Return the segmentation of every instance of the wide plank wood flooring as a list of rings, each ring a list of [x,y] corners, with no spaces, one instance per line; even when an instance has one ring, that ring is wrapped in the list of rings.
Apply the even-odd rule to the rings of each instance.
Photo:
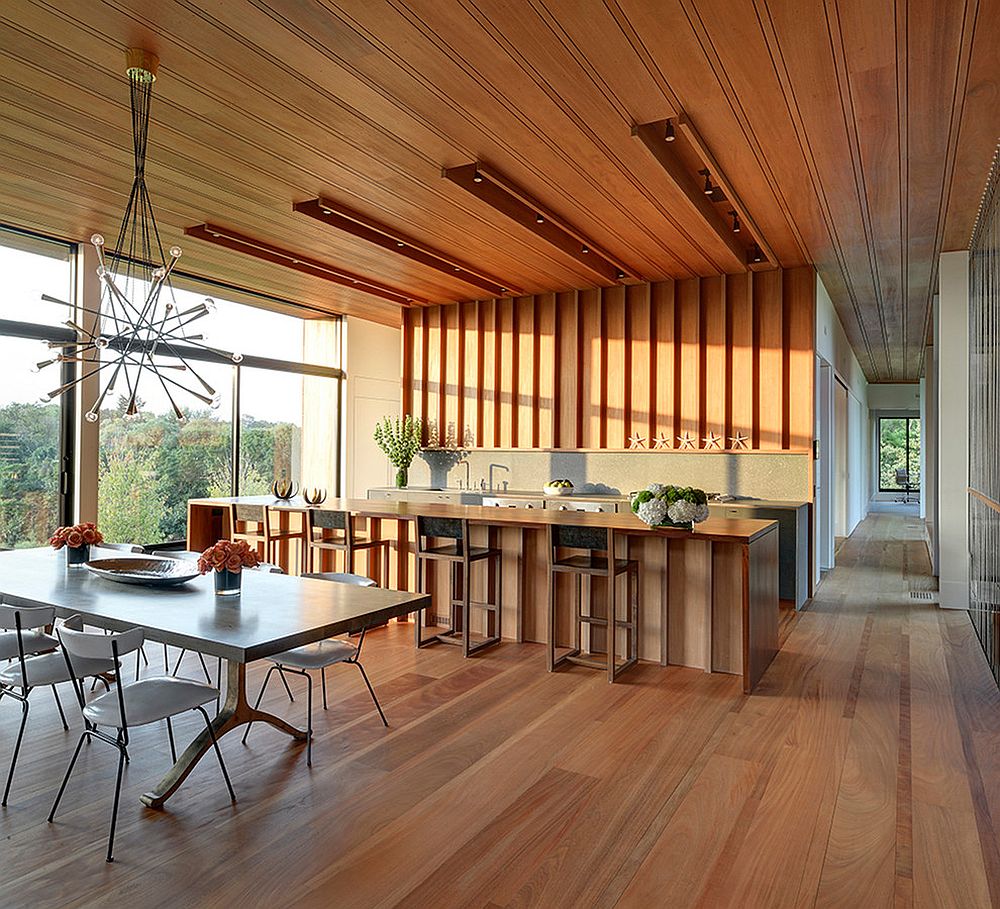
[[[909,591],[933,588],[919,522],[913,517],[875,513],[846,542],[808,611],[782,625],[785,645],[752,697],[742,697],[738,678],[644,664],[614,686],[583,667],[547,675],[542,646],[507,644],[470,661],[446,645],[414,652],[410,626],[394,624],[369,636],[365,662],[392,726],[383,730],[355,669],[341,666],[329,674],[330,710],[317,709],[313,768],[306,768],[304,750],[270,729],[255,728],[246,747],[233,735],[222,741],[239,802],[230,805],[216,763],[206,759],[162,813],[143,809],[137,796],[167,769],[170,756],[164,727],[138,729],[126,775],[114,865],[103,862],[116,754],[98,742],[84,750],[55,825],[44,819],[80,730],[78,712],[64,734],[49,690],[37,690],[9,807],[0,812],[0,906],[285,907],[612,907],[974,907],[1000,905],[1000,853],[993,816],[1000,813],[1000,699],[966,615],[912,599]],[[272,682],[266,707],[300,722],[306,704],[301,679],[292,678],[295,704]],[[0,699],[0,768],[5,772],[19,712],[16,703]],[[179,742],[196,732],[194,718],[175,724]],[[251,691],[255,694],[264,667],[254,667]],[[185,671],[197,678],[201,670],[191,658]]]

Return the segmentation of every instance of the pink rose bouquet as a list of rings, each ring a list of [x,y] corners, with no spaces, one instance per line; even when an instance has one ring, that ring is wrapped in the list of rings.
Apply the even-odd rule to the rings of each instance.
[[[86,522],[67,527],[59,527],[49,541],[50,545],[57,550],[67,547],[74,549],[87,545],[98,545],[104,542],[104,538],[93,522]]]
[[[234,573],[240,573],[243,568],[256,568],[259,564],[259,558],[256,551],[244,541],[233,542],[228,540],[221,540],[204,551],[198,561],[198,568],[203,575],[213,571],[220,572],[227,570]]]

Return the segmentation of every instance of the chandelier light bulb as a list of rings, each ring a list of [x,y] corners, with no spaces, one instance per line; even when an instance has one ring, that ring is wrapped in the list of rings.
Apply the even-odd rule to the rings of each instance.
[[[218,410],[222,401],[217,398],[213,398],[209,405],[212,410]]]
[[[107,268],[102,264],[96,268],[96,273],[98,277],[103,279],[107,276],[108,272]]]
[[[48,394],[43,394],[39,396],[38,401],[41,404],[49,404],[52,400],[52,396]]]
[[[90,423],[95,423],[99,420],[99,415],[93,411],[88,411],[85,415],[85,420]]]
[[[169,254],[173,259],[177,259],[181,257],[182,253],[182,249],[178,246],[173,246],[169,248]]]
[[[104,336],[100,336],[95,339],[95,346],[100,349],[105,349],[109,347],[110,343],[109,339]]]
[[[156,280],[162,280],[166,275],[166,269],[161,266],[153,270],[152,277]]]
[[[217,310],[217,307],[214,300],[211,298],[205,298],[205,307],[206,311],[210,314],[215,314]]]
[[[242,353],[235,352],[231,354],[232,363],[241,363],[244,358]]]
[[[103,246],[105,242],[103,235],[95,233],[91,236],[90,241],[94,247],[99,248]]]

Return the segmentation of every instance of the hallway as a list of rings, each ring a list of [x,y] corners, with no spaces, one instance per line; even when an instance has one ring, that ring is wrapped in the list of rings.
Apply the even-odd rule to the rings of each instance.
[[[754,816],[757,823],[768,821],[779,852],[802,863],[805,905],[816,874],[816,906],[1000,906],[1000,857],[992,815],[1000,811],[1000,701],[966,612],[941,611],[933,604],[911,599],[911,591],[930,590],[933,584],[919,518],[874,512],[840,548],[837,567],[827,577],[787,641],[759,694],[798,694],[786,707],[798,715],[786,727],[784,745],[773,758],[772,779]],[[803,815],[812,804],[812,843],[805,847]],[[800,758],[814,748],[815,764]],[[774,779],[788,777],[775,791]]]

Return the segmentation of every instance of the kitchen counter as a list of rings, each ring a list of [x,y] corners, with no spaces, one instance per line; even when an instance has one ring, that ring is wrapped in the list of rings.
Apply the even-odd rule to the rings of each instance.
[[[777,651],[778,601],[778,523],[772,520],[711,517],[691,530],[648,527],[631,513],[561,511],[553,509],[501,508],[447,501],[367,499],[333,499],[321,504],[320,509],[347,511],[368,521],[371,535],[394,541],[389,579],[379,577],[379,565],[369,565],[370,573],[386,586],[410,590],[414,585],[413,526],[418,516],[468,519],[473,545],[491,545],[502,550],[503,625],[517,641],[546,642],[549,526],[576,525],[613,530],[616,554],[639,562],[642,611],[639,628],[639,656],[643,659],[742,675],[744,690],[751,691]],[[188,549],[200,550],[229,535],[228,505],[233,502],[267,506],[275,511],[281,530],[302,529],[307,506],[301,498],[282,502],[270,496],[189,500]],[[427,573],[427,591],[433,598],[435,615],[445,616],[449,581],[447,565],[431,565]],[[569,625],[572,591],[568,577],[556,581],[560,615],[556,642],[562,646]],[[279,544],[279,562],[292,573],[298,570],[289,542]],[[600,618],[604,606],[603,585],[593,584],[591,613]],[[474,590],[481,579],[473,579],[474,597],[482,600],[484,591]],[[340,569],[329,563],[329,552],[322,570]]]

